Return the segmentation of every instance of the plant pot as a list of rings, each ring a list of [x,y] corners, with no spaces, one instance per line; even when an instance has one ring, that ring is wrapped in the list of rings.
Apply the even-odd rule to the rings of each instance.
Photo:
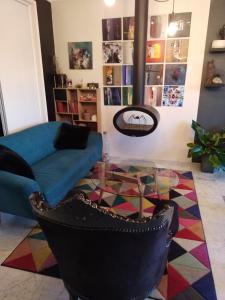
[[[203,157],[202,155],[201,162],[201,171],[207,173],[213,173],[214,171],[214,167],[210,164],[209,159],[209,155],[204,155]]]

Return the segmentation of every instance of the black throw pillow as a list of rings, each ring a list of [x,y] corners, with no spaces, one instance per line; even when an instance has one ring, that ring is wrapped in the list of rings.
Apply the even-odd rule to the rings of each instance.
[[[85,149],[87,144],[88,136],[89,136],[90,128],[85,126],[75,126],[67,123],[63,123],[60,128],[57,136],[55,142],[55,147],[59,149]]]
[[[27,162],[19,155],[15,152],[7,147],[3,145],[0,145],[0,170],[6,171],[12,173],[32,179],[36,179],[31,168]]]

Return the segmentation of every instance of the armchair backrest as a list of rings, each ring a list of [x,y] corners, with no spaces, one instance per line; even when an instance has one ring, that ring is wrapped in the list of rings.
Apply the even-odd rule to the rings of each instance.
[[[171,238],[170,225],[173,215],[173,207],[168,207],[152,219],[144,223],[128,222],[122,219],[114,218],[110,215],[106,214],[79,200],[74,200],[53,210],[44,211],[37,209],[37,205],[33,205],[34,212],[45,234],[58,263],[62,278],[66,286],[72,295],[76,295],[85,300],[120,300],[143,299],[148,296],[149,292],[158,284],[164,272],[168,254],[169,244]]]

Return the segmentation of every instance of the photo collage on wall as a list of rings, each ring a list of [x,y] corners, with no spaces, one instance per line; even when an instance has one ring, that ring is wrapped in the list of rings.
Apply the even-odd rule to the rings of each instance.
[[[188,12],[175,14],[175,20],[177,23],[177,33],[172,37],[168,37],[167,29],[171,19],[171,15],[165,15],[149,16],[146,49],[145,104],[156,106],[166,106],[179,107],[183,106],[187,67],[188,53],[191,23],[192,14]],[[104,101],[104,105],[132,105],[133,93],[133,66],[134,44],[134,17],[126,17],[122,18],[103,19],[102,23],[103,43],[102,41],[103,64],[103,79]]]

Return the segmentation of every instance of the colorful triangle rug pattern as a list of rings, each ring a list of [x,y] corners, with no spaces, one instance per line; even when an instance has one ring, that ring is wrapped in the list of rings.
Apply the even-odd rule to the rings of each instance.
[[[170,189],[170,193],[165,194],[163,199],[173,199],[179,206],[179,230],[172,242],[168,259],[167,269],[159,285],[151,294],[147,299],[168,300],[217,300],[212,273],[209,260],[206,242],[201,220],[192,174],[191,172],[174,171],[178,177],[177,185]],[[40,228],[34,227],[28,235],[15,249],[1,265],[14,268],[60,278],[56,261],[48,245],[44,235]],[[132,197],[118,196],[108,193],[104,193],[103,198],[102,205],[106,206],[113,212],[124,216],[135,217],[138,215],[139,197]],[[84,191],[92,201],[97,201],[100,193],[100,191],[93,182],[90,173],[88,177],[80,181],[78,187]],[[147,216],[151,215],[154,208],[154,204],[157,199],[157,195],[152,195],[144,198],[144,214]],[[159,189],[164,189],[167,181],[165,177],[165,181]],[[134,170],[137,171],[137,166]]]

